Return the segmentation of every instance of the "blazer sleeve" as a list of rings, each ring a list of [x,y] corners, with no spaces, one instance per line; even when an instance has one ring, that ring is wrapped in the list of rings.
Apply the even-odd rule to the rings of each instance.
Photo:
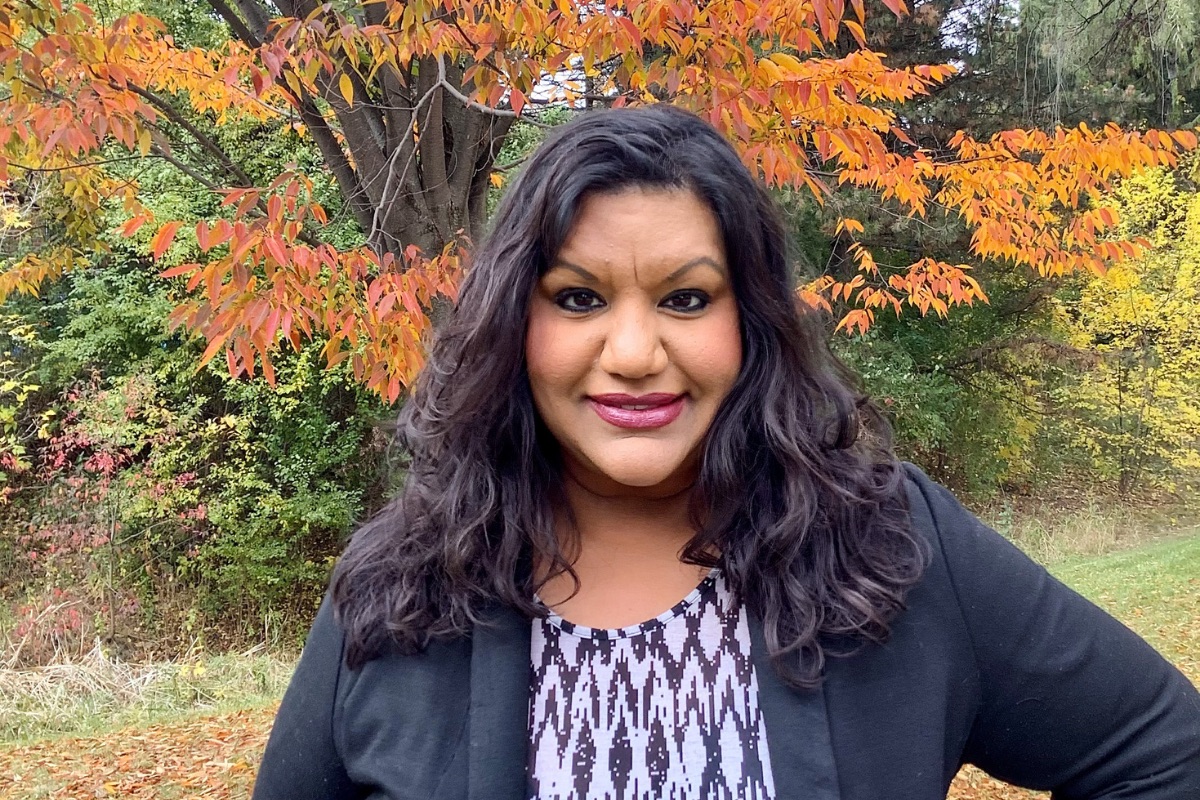
[[[1051,792],[1063,800],[1104,799],[1175,800],[1200,797],[1200,696],[1186,678],[1138,636],[1056,579],[963,508],[949,492],[912,467],[909,472],[928,508],[934,530],[934,545],[945,562],[971,642],[982,687],[981,704],[968,740],[963,759],[1010,783]]]
[[[348,800],[365,796],[351,781],[343,765],[334,734],[334,714],[343,662],[344,634],[334,618],[331,597],[327,594],[320,608],[274,722],[254,786],[252,800]]]

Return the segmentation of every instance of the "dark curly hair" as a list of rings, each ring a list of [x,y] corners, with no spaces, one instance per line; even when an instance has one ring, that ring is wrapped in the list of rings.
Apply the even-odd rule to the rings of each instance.
[[[707,203],[720,224],[740,317],[744,363],[707,436],[691,508],[697,532],[682,554],[691,564],[720,566],[732,590],[762,622],[768,647],[780,676],[797,687],[818,684],[831,643],[881,641],[927,561],[922,541],[910,530],[901,468],[891,451],[890,430],[878,411],[855,390],[855,380],[830,352],[816,315],[798,308],[785,250],[785,232],[776,205],[719,133],[699,117],[668,105],[587,113],[557,130],[531,159],[498,208],[491,234],[475,254],[456,305],[432,345],[428,360],[399,416],[399,437],[411,460],[403,488],[387,507],[357,531],[334,572],[333,603],[347,637],[347,663],[352,669],[398,645],[402,652],[418,652],[433,638],[463,635],[486,619],[488,606],[499,602],[535,618],[536,563],[570,571],[555,533],[553,508],[563,500],[555,443],[537,418],[526,373],[524,343],[529,303],[536,283],[564,241],[586,195],[633,187],[687,189]]]

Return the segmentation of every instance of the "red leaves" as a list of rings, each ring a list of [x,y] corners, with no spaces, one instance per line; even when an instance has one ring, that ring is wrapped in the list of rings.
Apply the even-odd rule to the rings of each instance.
[[[228,221],[224,219],[219,219],[211,226],[205,221],[197,222],[196,231],[197,242],[202,252],[206,252],[225,243],[233,236],[234,226]]]
[[[832,42],[836,39],[838,30],[845,11],[844,0],[814,0],[813,8],[818,24],[818,28],[823,38],[828,42]]]
[[[299,240],[299,219],[323,217],[324,211],[311,203],[312,183],[302,175],[284,175],[265,190],[240,190],[226,194],[225,208],[263,209],[266,215],[197,224],[197,242],[210,257],[206,263],[187,264],[164,272],[164,277],[188,277],[188,289],[199,294],[174,312],[171,322],[201,331],[209,341],[201,360],[206,363],[224,352],[227,366],[233,375],[254,375],[260,367],[267,381],[274,381],[272,354],[284,340],[299,349],[305,339],[325,339],[325,354],[331,366],[348,359],[357,377],[389,400],[396,400],[422,363],[422,341],[431,330],[427,311],[436,295],[453,296],[458,267],[457,245],[453,243],[434,259],[425,259],[417,248],[410,246],[401,260],[388,253],[381,258],[364,246],[340,251],[327,244],[315,245]]]
[[[287,265],[289,261],[287,250],[282,238],[279,234],[274,234],[264,239],[264,244],[267,251],[275,260],[278,265]]]
[[[128,238],[132,236],[139,228],[149,220],[149,216],[145,214],[137,214],[121,226],[120,231],[121,236]]]
[[[1171,134],[1180,146],[1188,150],[1196,149],[1198,141],[1196,134],[1189,130],[1179,130]]]
[[[189,275],[195,272],[199,269],[199,265],[192,263],[188,263],[168,269],[160,273],[160,278],[169,279]]]
[[[170,246],[174,239],[178,230],[182,223],[179,221],[172,221],[162,225],[151,241],[151,252],[152,256],[155,260],[159,260]]]
[[[890,10],[898,17],[902,16],[909,12],[904,0],[882,0],[885,6]]]
[[[527,102],[525,94],[516,88],[511,88],[509,95],[509,102],[512,110],[518,114],[521,114]]]

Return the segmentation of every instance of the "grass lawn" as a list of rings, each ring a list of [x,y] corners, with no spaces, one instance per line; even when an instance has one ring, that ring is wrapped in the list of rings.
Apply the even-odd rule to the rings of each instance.
[[[86,736],[59,736],[31,742],[0,744],[0,800],[39,800],[43,798],[210,798],[230,800],[247,798],[273,715],[273,705],[258,700],[252,708],[207,715],[166,712],[134,726]],[[1180,667],[1193,682],[1200,683],[1200,532],[1198,528],[1166,540],[1105,555],[1068,558],[1054,563],[1050,569],[1061,579],[1127,623]],[[1012,800],[1041,796],[1003,785],[969,768],[960,775],[950,793],[953,800]]]
[[[1119,618],[1144,637],[1200,686],[1200,529],[1194,529],[1190,535],[1098,558],[1069,560],[1050,569],[1056,576]]]

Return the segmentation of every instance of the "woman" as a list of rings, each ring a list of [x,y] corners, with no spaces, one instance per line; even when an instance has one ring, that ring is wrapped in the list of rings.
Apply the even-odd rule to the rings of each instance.
[[[701,119],[668,106],[588,114],[561,129],[533,158],[502,204],[400,420],[412,463],[401,495],[355,535],[338,567],[272,731],[255,790],[255,798],[840,798],[868,800],[942,797],[961,763],[972,762],[1006,780],[1073,798],[1200,798],[1200,699],[1188,681],[1128,630],[1060,584],[966,512],[947,492],[891,454],[887,426],[852,384],[795,304],[778,212],[726,142]]]

